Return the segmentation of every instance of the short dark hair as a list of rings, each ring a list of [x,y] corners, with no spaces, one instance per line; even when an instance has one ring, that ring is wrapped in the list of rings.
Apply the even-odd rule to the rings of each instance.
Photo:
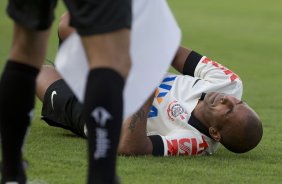
[[[232,152],[237,153],[244,153],[249,151],[256,147],[262,139],[263,131],[262,123],[256,113],[248,113],[246,117],[245,118],[245,122],[241,130],[244,133],[239,133],[235,131],[234,131],[233,127],[229,127],[229,130],[227,130],[228,134],[224,135],[223,136],[221,142],[225,148],[226,148]]]

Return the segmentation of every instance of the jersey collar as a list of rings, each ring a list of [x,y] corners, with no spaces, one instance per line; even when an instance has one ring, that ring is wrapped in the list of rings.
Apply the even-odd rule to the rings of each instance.
[[[206,128],[192,113],[191,116],[189,120],[188,119],[188,124],[192,126],[202,133],[203,134],[211,138],[212,140],[212,137],[210,136],[208,128]],[[206,93],[202,93],[202,94],[199,100],[203,100],[205,97]]]

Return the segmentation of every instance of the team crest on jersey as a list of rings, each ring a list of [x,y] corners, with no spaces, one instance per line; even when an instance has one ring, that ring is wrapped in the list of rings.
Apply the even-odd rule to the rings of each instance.
[[[167,109],[167,113],[170,120],[173,121],[178,118],[181,120],[184,120],[188,114],[185,110],[178,102],[179,101],[173,100],[175,101],[172,101],[169,105]]]

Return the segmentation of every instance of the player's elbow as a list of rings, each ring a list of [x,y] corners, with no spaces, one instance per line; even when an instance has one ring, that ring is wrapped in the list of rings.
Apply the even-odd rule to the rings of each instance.
[[[145,155],[145,153],[144,153],[138,149],[134,147],[132,147],[125,145],[120,145],[118,149],[118,153],[119,155],[130,156]]]
[[[239,78],[240,79],[236,80],[237,86],[239,88],[243,88],[243,83],[241,79]]]
[[[136,150],[126,147],[127,146],[122,146],[121,148],[121,145],[118,149],[118,154],[121,155],[128,156],[132,156],[136,155]]]
[[[118,153],[119,155],[130,156],[134,156],[151,155],[152,153],[152,149],[150,145],[146,143],[143,144],[137,143],[132,144],[124,142],[121,141],[118,148]]]

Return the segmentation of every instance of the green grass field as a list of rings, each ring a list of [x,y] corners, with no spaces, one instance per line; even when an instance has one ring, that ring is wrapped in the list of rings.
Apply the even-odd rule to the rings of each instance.
[[[264,134],[261,144],[251,152],[238,155],[229,152],[221,146],[216,155],[205,157],[174,157],[166,158],[144,157],[118,157],[118,171],[123,183],[133,184],[156,183],[160,184],[213,183],[220,183],[277,184],[282,182],[282,97],[281,93],[282,79],[281,75],[282,63],[280,54],[282,50],[282,1],[276,0],[263,1],[259,0],[241,0],[233,1],[219,0],[205,1],[191,0],[187,1],[181,0],[168,0],[183,32],[183,44],[223,64],[237,73],[244,82],[244,92],[243,99],[256,110],[263,120]],[[67,131],[50,127],[40,121],[40,115],[41,105],[38,101],[36,114],[25,148],[25,157],[29,162],[28,176],[30,184],[76,184],[85,183],[85,179],[87,167],[86,160],[86,142]],[[0,71],[2,71],[10,46],[12,24],[5,13],[6,1],[0,1]],[[59,15],[63,12],[62,4],[57,10],[57,19],[54,25],[49,46],[48,59],[53,60],[57,49],[56,30]]]

